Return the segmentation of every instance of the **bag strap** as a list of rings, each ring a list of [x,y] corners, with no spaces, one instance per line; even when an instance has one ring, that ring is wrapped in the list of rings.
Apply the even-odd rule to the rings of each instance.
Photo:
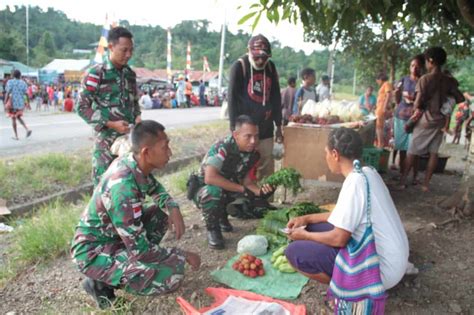
[[[359,160],[354,160],[353,164],[354,168],[354,172],[362,175],[366,184],[367,198],[366,207],[367,221],[367,225],[368,227],[372,225],[371,218],[371,207],[370,188],[366,174],[362,171],[362,169],[361,164]]]

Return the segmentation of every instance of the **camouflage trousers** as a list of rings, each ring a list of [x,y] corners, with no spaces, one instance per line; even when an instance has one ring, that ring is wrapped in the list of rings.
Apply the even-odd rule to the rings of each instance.
[[[230,214],[235,217],[243,219],[262,218],[268,209],[264,208],[254,207],[253,202],[246,198],[240,193],[226,191],[219,187],[211,185],[205,185],[199,189],[194,198],[194,201],[197,207],[202,210],[202,215],[208,230],[211,230],[219,228],[219,221],[223,218],[227,218],[228,214]]]
[[[184,278],[184,272],[185,258],[181,251],[175,248],[169,248],[167,257],[159,261],[149,261],[143,262],[131,257],[124,245],[116,246],[116,244],[111,244],[93,245],[89,243],[72,249],[74,260],[78,266],[80,271],[90,278],[96,280],[103,282],[109,285],[123,289],[130,293],[140,295],[158,295],[171,292],[179,288]],[[168,224],[168,219],[167,215],[155,206],[144,208],[143,217],[144,227],[146,230],[149,241],[154,243],[159,244],[167,230]]]
[[[95,188],[99,184],[101,176],[104,174],[112,162],[117,156],[111,153],[111,147],[115,138],[96,138],[96,139],[92,156],[92,179]]]

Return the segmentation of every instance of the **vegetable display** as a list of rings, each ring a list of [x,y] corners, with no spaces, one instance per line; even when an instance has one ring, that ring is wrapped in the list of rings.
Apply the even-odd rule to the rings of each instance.
[[[301,112],[301,116],[291,116],[290,121],[297,123],[325,125],[350,122],[355,122],[363,120],[363,115],[357,102],[339,101],[326,100],[317,103],[312,100],[307,100]]]
[[[233,263],[232,268],[237,271],[241,273],[245,276],[253,278],[260,276],[265,276],[265,271],[263,265],[263,261],[255,256],[248,254],[244,254],[239,257],[239,259]]]
[[[296,171],[295,169],[291,168],[283,168],[264,179],[263,183],[269,184],[276,188],[276,187],[281,185],[287,189],[291,189],[294,196],[303,189],[300,183],[301,174]]]
[[[272,265],[273,267],[281,272],[286,273],[292,273],[296,272],[296,271],[289,263],[285,255],[284,254],[284,250],[286,249],[287,245],[283,245],[285,246],[282,246],[273,253],[271,259]]]
[[[280,230],[286,227],[289,219],[308,214],[315,213],[328,212],[311,202],[300,202],[289,208],[284,208],[279,210],[269,211],[260,222],[256,230],[256,234],[265,236],[271,248],[277,248],[287,244],[289,241],[286,235]]]

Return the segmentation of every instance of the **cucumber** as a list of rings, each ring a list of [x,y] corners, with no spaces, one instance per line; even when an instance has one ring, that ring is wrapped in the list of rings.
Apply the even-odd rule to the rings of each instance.
[[[287,273],[294,273],[297,271],[287,262],[279,265],[278,269],[280,272]]]

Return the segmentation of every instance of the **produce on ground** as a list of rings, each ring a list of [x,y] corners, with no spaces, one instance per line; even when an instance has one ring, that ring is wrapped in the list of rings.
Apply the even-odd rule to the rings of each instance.
[[[265,236],[271,248],[276,248],[288,244],[289,240],[285,234],[280,230],[286,227],[289,219],[308,214],[315,213],[328,212],[311,202],[300,202],[289,208],[283,208],[278,210],[270,211],[261,219],[259,225],[256,230],[256,234]]]
[[[293,273],[297,271],[289,264],[289,263],[284,253],[284,251],[287,247],[287,245],[283,245],[275,251],[272,255],[271,260],[273,268],[274,268],[284,273]]]
[[[252,255],[248,254],[242,254],[237,261],[234,262],[232,266],[233,269],[241,273],[245,276],[253,278],[260,276],[264,276],[265,272],[262,260]]]

